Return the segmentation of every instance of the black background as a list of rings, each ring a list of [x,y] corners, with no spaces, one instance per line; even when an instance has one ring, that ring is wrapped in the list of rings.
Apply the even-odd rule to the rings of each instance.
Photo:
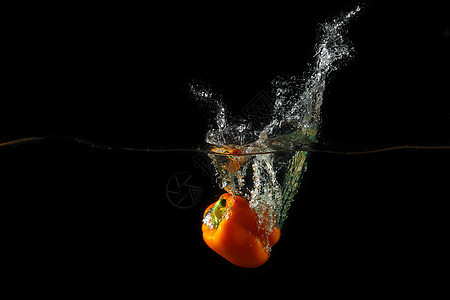
[[[443,278],[438,272],[445,270],[448,248],[444,248],[448,225],[446,210],[449,158],[448,151],[398,151],[356,156],[311,153],[307,172],[278,244],[274,247],[269,262],[257,270],[240,269],[220,258],[203,243],[200,228],[202,211],[222,193],[192,153],[144,153],[102,150],[69,141],[51,140],[0,149],[2,170],[1,193],[5,273],[17,292],[84,293],[107,294],[142,292],[151,296],[162,287],[166,292],[191,291],[203,295],[205,286],[223,285],[226,290],[241,282],[254,291],[294,289],[297,293],[345,293],[380,294],[429,293],[443,288]],[[355,6],[353,1],[316,1],[306,4],[293,2],[209,5],[178,4],[135,6],[42,6],[9,8],[3,34],[3,69],[0,132],[1,141],[31,136],[74,136],[102,143],[135,147],[201,147],[210,115],[189,97],[185,87],[194,77],[208,82],[220,93],[231,112],[238,113],[261,89],[270,92],[270,81],[279,74],[301,74],[311,60],[319,23]],[[329,78],[323,105],[324,122],[321,134],[322,143],[335,149],[349,150],[398,145],[449,145],[450,112],[448,86],[449,20],[443,5],[430,2],[420,5],[407,1],[391,1],[387,4],[369,4],[349,28],[348,36],[357,50],[353,61]],[[179,210],[166,199],[165,185],[173,175],[182,171],[194,173],[202,180],[203,192],[199,203],[191,209]]]

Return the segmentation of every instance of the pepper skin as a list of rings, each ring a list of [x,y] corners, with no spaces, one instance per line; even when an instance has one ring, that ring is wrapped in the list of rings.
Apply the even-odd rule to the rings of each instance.
[[[280,239],[280,230],[276,227],[269,235],[263,230],[258,228],[258,218],[256,214],[249,206],[249,202],[241,197],[225,193],[216,202],[211,204],[205,211],[204,216],[204,221],[202,225],[203,239],[208,246],[217,253],[235,265],[246,268],[255,268],[264,264],[269,258],[269,254],[266,250],[273,246]]]

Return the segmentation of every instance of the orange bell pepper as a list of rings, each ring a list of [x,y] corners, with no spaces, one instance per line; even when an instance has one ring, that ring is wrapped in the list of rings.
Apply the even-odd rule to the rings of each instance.
[[[274,228],[272,232],[267,233],[263,228],[266,223],[262,222],[262,229],[258,225],[258,217],[254,211],[249,207],[249,202],[241,197],[225,193],[214,203],[207,207],[203,216],[204,217],[202,226],[203,238],[207,245],[217,253],[235,265],[246,268],[255,268],[264,264],[269,258],[269,249],[280,239],[280,229]]]

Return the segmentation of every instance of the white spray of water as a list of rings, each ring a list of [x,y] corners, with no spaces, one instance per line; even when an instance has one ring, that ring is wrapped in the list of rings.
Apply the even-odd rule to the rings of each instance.
[[[360,11],[360,6],[321,25],[313,62],[303,76],[279,76],[272,81],[272,87],[275,100],[271,121],[260,131],[253,131],[248,120],[229,120],[226,109],[219,95],[213,93],[211,88],[194,83],[190,85],[191,92],[198,101],[211,104],[215,111],[215,120],[206,136],[206,142],[218,151],[227,151],[227,149],[239,149],[240,153],[250,153],[278,150],[295,150],[302,145],[314,143],[317,138],[321,120],[320,113],[327,76],[343,65],[345,61],[350,59],[353,49],[345,37],[345,28],[352,17]],[[210,154],[212,162],[215,167],[220,187],[233,194],[243,196],[250,200],[250,205],[260,218],[260,224],[270,231],[275,227],[281,227],[286,219],[289,208],[297,191],[303,174],[306,168],[307,151],[280,152],[276,153],[241,156],[230,155],[226,156]]]

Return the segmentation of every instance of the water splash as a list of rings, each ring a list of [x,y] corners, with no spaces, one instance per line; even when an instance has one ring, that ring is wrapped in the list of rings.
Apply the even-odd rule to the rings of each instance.
[[[213,90],[211,86],[197,79],[192,81],[189,85],[189,93],[193,96],[194,100],[207,107],[208,111],[215,115],[214,121],[209,126],[210,128],[206,135],[206,143],[214,145],[223,145],[227,144],[232,145],[243,145],[249,142],[254,137],[255,132],[251,130],[251,124],[248,120],[231,118],[221,95]]]
[[[353,52],[353,48],[350,43],[345,37],[346,29],[345,25],[360,11],[360,7],[356,7],[355,9],[346,14],[343,14],[335,18],[330,22],[320,24],[318,40],[315,47],[315,53],[313,62],[303,76],[291,76],[285,77],[279,76],[272,81],[272,87],[275,97],[275,102],[272,122],[268,124],[260,134],[260,138],[267,140],[267,138],[274,137],[278,142],[281,138],[286,143],[281,143],[283,147],[289,147],[302,142],[301,135],[295,134],[299,130],[309,130],[316,131],[319,129],[321,118],[321,109],[327,76],[332,72],[343,66],[346,61],[350,59]],[[292,134],[287,139],[286,134]]]
[[[209,89],[204,90],[199,85],[191,84],[191,91],[196,99],[215,107],[215,122],[206,135],[206,142],[210,144],[212,153],[209,154],[216,171],[220,186],[228,192],[249,199],[250,205],[260,218],[260,224],[270,231],[275,227],[281,227],[286,219],[288,210],[298,190],[302,175],[306,169],[308,151],[279,152],[249,156],[243,156],[239,154],[284,150],[313,144],[317,141],[321,120],[321,107],[327,78],[330,73],[342,66],[344,62],[350,59],[353,49],[345,37],[345,28],[349,21],[360,11],[360,6],[355,9],[320,25],[313,62],[302,76],[278,76],[272,82],[272,90],[275,100],[271,120],[260,132],[251,129],[250,123],[242,119],[231,122],[221,98],[217,96]],[[231,154],[225,156],[215,154]]]

